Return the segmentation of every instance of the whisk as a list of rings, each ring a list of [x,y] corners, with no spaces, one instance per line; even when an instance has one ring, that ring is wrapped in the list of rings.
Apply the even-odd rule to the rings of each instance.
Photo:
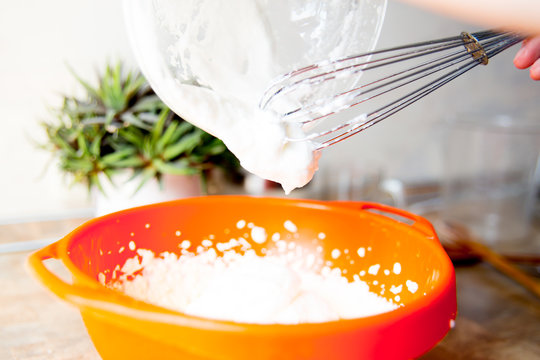
[[[325,61],[295,70],[280,77],[266,90],[260,102],[260,109],[272,109],[278,113],[282,121],[301,124],[308,127],[350,108],[359,105],[378,104],[373,100],[382,101],[382,105],[374,106],[375,110],[371,110],[336,125],[326,130],[313,132],[301,139],[287,139],[291,141],[314,140],[320,149],[336,144],[380,122],[415,102],[480,64],[487,65],[490,58],[524,39],[521,35],[509,32],[499,32],[487,30],[473,33],[463,32],[458,36],[406,45],[333,60]],[[360,75],[364,83],[351,86],[351,79],[357,79]],[[290,105],[284,108],[284,104],[294,104],[291,109]],[[370,74],[378,78],[369,79]]]

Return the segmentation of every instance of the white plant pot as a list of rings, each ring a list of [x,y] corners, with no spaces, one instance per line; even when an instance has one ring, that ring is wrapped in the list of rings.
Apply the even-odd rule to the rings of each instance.
[[[104,175],[100,179],[104,192],[94,189],[95,216],[100,216],[117,211],[133,207],[177,199],[202,195],[202,191],[201,180],[199,176],[163,175],[162,185],[155,179],[148,180],[137,192],[136,190],[140,183],[141,179],[137,178],[130,180],[131,173],[126,172],[125,174],[119,174],[114,176],[112,184]]]

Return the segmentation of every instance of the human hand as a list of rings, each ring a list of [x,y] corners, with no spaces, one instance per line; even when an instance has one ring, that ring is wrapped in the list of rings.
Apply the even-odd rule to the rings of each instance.
[[[529,38],[523,41],[522,48],[519,50],[514,59],[514,64],[517,68],[522,69],[530,68],[529,71],[531,79],[536,80],[540,80],[540,35],[535,37]]]

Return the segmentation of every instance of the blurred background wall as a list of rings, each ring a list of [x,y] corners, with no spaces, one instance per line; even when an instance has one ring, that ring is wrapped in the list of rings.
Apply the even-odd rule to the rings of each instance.
[[[134,66],[123,24],[121,2],[101,0],[86,1],[51,0],[47,1],[26,0],[21,2],[0,1],[0,223],[16,222],[35,218],[42,219],[69,216],[90,215],[92,211],[92,202],[84,187],[77,185],[70,188],[69,183],[50,161],[50,155],[36,148],[35,143],[44,140],[38,121],[48,117],[47,107],[58,104],[59,94],[76,92],[78,87],[66,68],[66,64],[70,65],[84,78],[93,78],[96,67],[105,63],[107,59],[121,59]],[[441,153],[445,150],[442,145],[445,133],[443,124],[446,116],[459,110],[488,109],[520,116],[525,115],[538,117],[540,85],[529,79],[527,71],[518,71],[513,67],[512,60],[518,46],[495,57],[488,66],[478,68],[427,98],[366,132],[325,151],[321,164],[322,169],[348,168],[381,170],[385,176],[412,182],[439,180],[442,175]],[[463,30],[477,30],[475,26],[439,16],[390,0],[378,48],[434,38],[456,35]]]
[[[69,187],[69,183],[50,161],[50,154],[37,149],[34,143],[45,138],[37,122],[50,116],[46,107],[59,104],[60,94],[71,94],[78,89],[73,78],[66,68],[66,64],[71,65],[83,78],[93,78],[96,67],[103,64],[107,59],[121,58],[131,62],[131,55],[124,29],[120,1],[82,1],[54,0],[45,2],[33,0],[18,2],[0,1],[0,121],[1,125],[0,138],[0,221],[8,222],[26,217],[58,216],[69,215],[75,212],[86,213],[91,205],[85,188],[81,186]]]

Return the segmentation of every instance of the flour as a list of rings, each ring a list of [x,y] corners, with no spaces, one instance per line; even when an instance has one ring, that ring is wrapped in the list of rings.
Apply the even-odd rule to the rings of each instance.
[[[396,305],[369,291],[369,285],[356,278],[351,283],[335,269],[326,268],[321,272],[315,270],[313,256],[300,257],[281,254],[259,256],[251,249],[242,254],[233,249],[229,249],[219,256],[217,251],[212,248],[198,251],[197,253],[185,252],[179,257],[175,254],[166,252],[156,256],[151,250],[137,249],[138,256],[128,259],[121,270],[123,274],[107,285],[135,298],[191,315],[214,319],[248,323],[268,324],[272,323],[289,324],[324,322],[375,315],[395,309]]]
[[[270,236],[266,228],[253,222],[240,219],[232,224],[236,229],[252,229],[241,236],[219,236],[214,233],[197,242],[178,238],[177,253],[165,252],[158,254],[146,249],[138,248],[135,241],[130,241],[130,249],[134,254],[122,264],[117,265],[108,279],[104,272],[99,274],[98,279],[102,284],[143,301],[191,315],[214,319],[248,323],[270,324],[274,323],[285,324],[314,323],[356,318],[374,315],[393,310],[401,305],[376,294],[358,274],[352,274],[352,279],[345,278],[348,269],[336,267],[322,255],[323,248],[312,249],[303,246],[304,242],[283,239],[290,237],[291,233],[298,234],[299,229],[292,220],[284,220],[282,228]],[[418,289],[418,283],[407,281],[406,286],[412,293]],[[332,249],[332,257],[339,250],[339,256],[347,257],[348,249]],[[326,242],[326,233],[320,232],[316,238]],[[390,291],[399,286],[400,292],[403,286],[397,283]],[[175,230],[174,235],[183,233],[179,230]]]

